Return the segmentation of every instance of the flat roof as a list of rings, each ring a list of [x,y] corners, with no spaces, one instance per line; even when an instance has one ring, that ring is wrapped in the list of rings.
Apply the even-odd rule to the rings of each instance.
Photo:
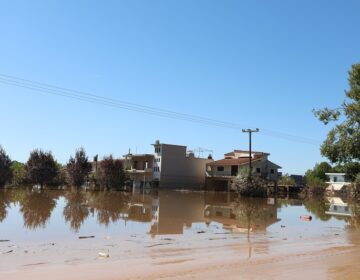
[[[182,145],[173,144],[159,143],[155,143],[150,145],[156,146],[161,145],[172,146],[185,147],[185,148],[188,146]]]

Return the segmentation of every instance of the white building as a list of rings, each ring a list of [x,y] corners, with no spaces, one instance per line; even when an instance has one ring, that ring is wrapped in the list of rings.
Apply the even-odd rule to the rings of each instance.
[[[203,188],[205,184],[206,166],[209,163],[213,161],[212,159],[195,157],[192,152],[188,152],[186,146],[175,145],[160,143],[160,140],[153,144],[154,148],[154,160],[153,169],[154,185],[158,184],[159,188],[174,188],[199,189]]]
[[[341,191],[345,185],[346,186],[347,186],[351,184],[349,181],[348,183],[345,177],[347,175],[344,173],[324,173],[329,177],[329,181],[327,183],[328,185],[327,190],[330,191],[334,192],[335,191]]]

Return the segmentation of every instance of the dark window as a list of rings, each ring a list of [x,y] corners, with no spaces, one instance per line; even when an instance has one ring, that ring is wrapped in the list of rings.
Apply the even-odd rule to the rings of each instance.
[[[337,182],[337,177],[334,177],[333,180],[333,182]]]
[[[221,171],[219,172],[224,171],[224,167],[222,166],[218,166],[217,169],[217,171]]]
[[[221,217],[222,216],[222,212],[220,211],[216,211],[215,215],[218,217]]]
[[[261,169],[260,168],[256,168],[256,172],[259,173],[261,172]]]
[[[338,207],[336,206],[334,206],[334,210],[337,211],[338,209]]]
[[[133,169],[137,169],[138,162],[136,161],[134,161],[133,164]]]
[[[271,169],[270,173],[273,174],[275,173],[275,170],[273,169]]]

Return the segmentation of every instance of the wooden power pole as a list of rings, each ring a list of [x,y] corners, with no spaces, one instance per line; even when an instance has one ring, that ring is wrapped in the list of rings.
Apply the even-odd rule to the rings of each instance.
[[[249,177],[251,177],[252,173],[252,133],[260,132],[259,131],[259,130],[257,127],[255,130],[249,129],[242,129],[243,134],[244,133],[248,133],[249,135]]]

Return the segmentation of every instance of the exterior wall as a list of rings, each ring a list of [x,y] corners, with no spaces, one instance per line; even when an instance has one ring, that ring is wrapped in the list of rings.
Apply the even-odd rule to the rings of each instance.
[[[210,172],[211,175],[214,176],[231,176],[231,166],[222,166],[224,167],[224,171],[218,171],[217,168],[219,166],[213,166]]]
[[[265,158],[262,160],[253,162],[252,167],[253,165],[253,171],[255,175],[261,176],[271,181],[277,181],[279,177],[279,174],[277,166]],[[230,166],[222,166],[224,167],[224,171],[219,171],[217,170],[217,166],[211,166],[212,170],[208,172],[211,176],[232,176],[231,171],[232,167]],[[249,165],[240,165],[242,166],[238,166],[238,174],[240,174],[241,170],[247,169]],[[260,168],[260,172],[256,172],[258,168]],[[271,170],[275,171],[272,175]]]
[[[346,182],[345,177],[344,175],[328,175],[331,183],[336,182]]]
[[[132,182],[133,186],[134,187],[138,188],[145,184],[145,186],[150,184],[153,180],[153,168],[154,160],[153,155],[126,155],[125,163],[125,167],[126,173],[129,177]]]
[[[188,157],[186,153],[186,147],[184,146],[161,144],[154,144],[155,151],[154,164],[154,179],[159,180],[159,188],[184,188],[199,189],[205,184],[206,164],[213,160],[203,159],[192,157]],[[157,151],[160,147],[160,152]]]

